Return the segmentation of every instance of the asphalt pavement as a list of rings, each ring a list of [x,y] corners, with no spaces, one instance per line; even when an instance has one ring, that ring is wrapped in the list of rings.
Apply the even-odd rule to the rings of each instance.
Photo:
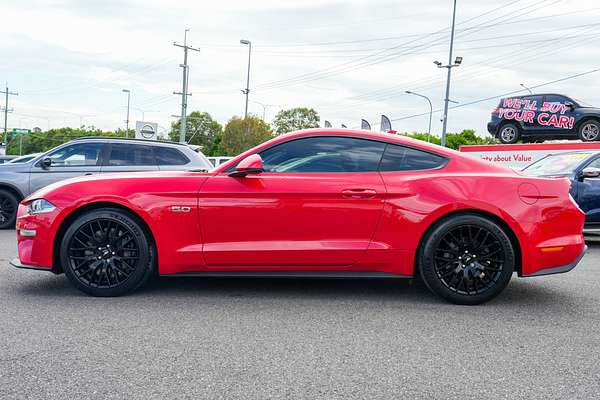
[[[480,307],[453,306],[431,295],[422,284],[392,280],[171,279],[160,279],[130,296],[118,298],[91,298],[74,289],[63,275],[14,269],[7,262],[16,255],[15,231],[0,231],[0,399],[458,399],[600,399],[600,242],[589,241],[590,250],[576,270],[562,275],[522,279],[515,277],[499,298]]]

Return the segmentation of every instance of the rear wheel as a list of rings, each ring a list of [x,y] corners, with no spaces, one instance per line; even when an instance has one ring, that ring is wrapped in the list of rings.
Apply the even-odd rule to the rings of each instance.
[[[510,123],[502,126],[499,131],[498,136],[499,140],[504,144],[511,144],[515,143],[519,140],[520,136],[519,128],[514,124]]]
[[[468,214],[455,216],[438,223],[424,239],[418,259],[421,275],[425,283],[431,291],[451,302],[458,304],[473,305],[483,303],[497,296],[509,284],[515,265],[515,253],[512,243],[503,229],[494,222],[481,216]]]
[[[82,291],[93,296],[117,296],[129,293],[144,284],[152,274],[154,267],[154,250],[150,241],[140,223],[128,213],[117,209],[105,208],[91,211],[80,216],[69,226],[62,240],[60,257],[64,272],[73,284]]]
[[[0,188],[0,229],[5,229],[14,228],[16,220],[17,210],[19,201],[14,194],[9,191]]]
[[[578,136],[580,140],[587,142],[592,141],[597,141],[600,137],[600,122],[593,120],[589,120],[583,122],[579,128],[578,132]]]

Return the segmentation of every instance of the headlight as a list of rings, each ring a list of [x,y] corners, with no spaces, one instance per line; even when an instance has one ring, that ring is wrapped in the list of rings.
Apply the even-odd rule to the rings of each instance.
[[[54,211],[56,207],[48,201],[44,199],[37,199],[32,201],[28,205],[28,213],[31,215],[35,215],[39,214],[48,213]]]

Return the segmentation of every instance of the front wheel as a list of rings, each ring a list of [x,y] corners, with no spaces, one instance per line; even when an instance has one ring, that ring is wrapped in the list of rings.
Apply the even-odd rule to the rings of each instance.
[[[579,139],[585,142],[596,141],[600,138],[600,122],[593,120],[589,120],[583,122],[579,128],[578,135]]]
[[[515,251],[511,242],[504,230],[494,222],[481,216],[468,214],[451,217],[437,224],[426,236],[419,252],[418,261],[421,275],[429,290],[453,303],[468,305],[476,305],[490,300],[499,294],[509,283],[515,266]]]
[[[0,229],[5,229],[14,228],[16,220],[17,210],[19,202],[15,195],[9,191],[0,189]]]
[[[154,249],[144,229],[134,216],[119,209],[104,208],[88,212],[78,217],[67,229],[61,243],[61,251],[60,256],[63,269],[70,281],[80,290],[90,295],[103,297],[118,296],[132,292],[146,282],[154,270]]]

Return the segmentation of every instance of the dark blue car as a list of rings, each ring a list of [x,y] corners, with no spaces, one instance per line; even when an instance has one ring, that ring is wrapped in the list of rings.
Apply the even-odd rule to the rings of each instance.
[[[576,151],[572,152],[562,153],[547,156],[530,165],[523,170],[524,173],[537,176],[558,177],[567,177],[572,181],[571,190],[571,195],[580,207],[586,214],[586,221],[585,226],[586,230],[596,230],[600,229],[600,151]]]
[[[549,94],[534,94],[523,96],[517,96],[501,99],[499,104],[492,112],[491,119],[487,127],[490,134],[506,145],[520,141],[524,142],[542,142],[546,140],[565,139],[577,139],[588,142],[600,140],[600,109],[596,108],[564,95],[548,93]]]

